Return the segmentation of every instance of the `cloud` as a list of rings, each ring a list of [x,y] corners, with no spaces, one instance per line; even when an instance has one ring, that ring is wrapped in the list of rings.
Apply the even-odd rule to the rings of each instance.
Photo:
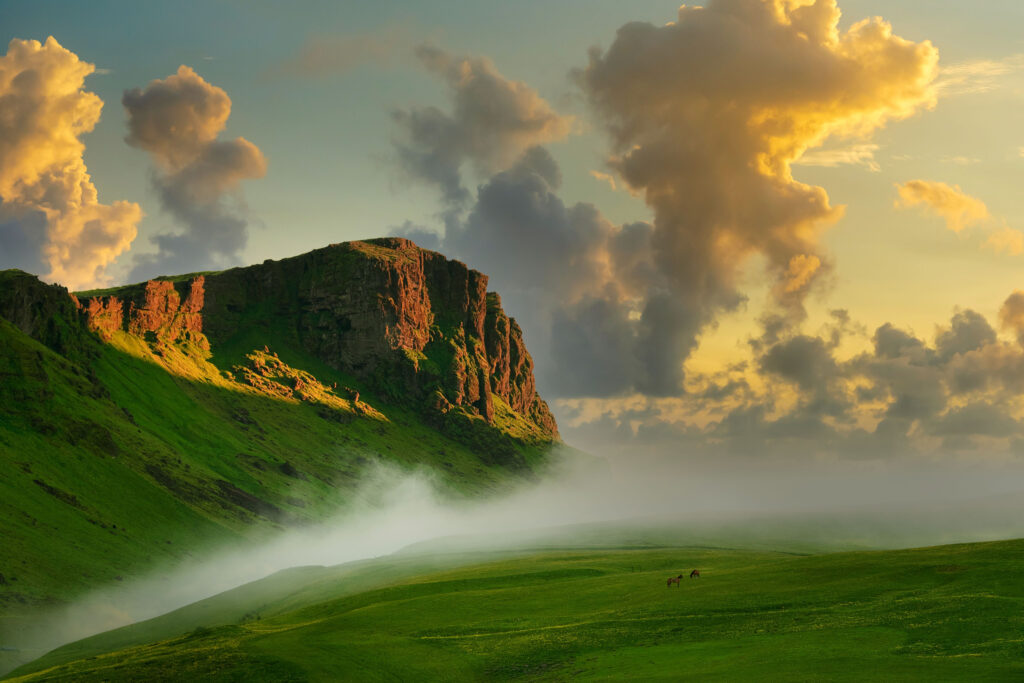
[[[980,349],[996,341],[996,333],[984,316],[972,310],[957,311],[952,318],[948,329],[940,331],[936,336],[935,344],[938,360],[945,362],[957,355]]]
[[[958,233],[966,228],[988,220],[991,216],[984,202],[964,193],[959,186],[940,182],[920,180],[912,180],[897,186],[899,198],[895,206],[904,208],[918,206],[927,211],[944,219],[949,229]]]
[[[592,50],[588,66],[576,76],[612,140],[615,154],[608,162],[629,189],[642,193],[655,214],[653,245],[673,303],[673,363],[681,366],[700,334],[723,311],[734,309],[744,298],[737,285],[742,267],[753,255],[763,256],[776,283],[777,319],[792,324],[803,319],[803,298],[828,269],[818,241],[821,230],[841,216],[841,208],[831,206],[825,190],[793,179],[791,165],[831,137],[865,140],[888,121],[906,118],[935,102],[934,81],[938,54],[930,42],[914,43],[894,35],[890,26],[879,18],[857,22],[844,32],[838,29],[839,10],[831,0],[813,2],[712,0],[703,7],[681,7],[676,21],[662,26],[638,22],[622,25],[608,50]],[[682,373],[665,367],[665,376],[680,381]],[[794,279],[794,267],[804,279]]]
[[[549,385],[556,387],[560,395],[579,396],[606,396],[619,394],[635,385],[638,377],[644,372],[636,347],[636,326],[629,316],[629,311],[611,298],[587,297],[574,305],[554,310],[551,326],[551,356],[556,361],[549,364]]]
[[[842,373],[839,365],[833,357],[831,347],[823,338],[804,335],[797,335],[773,345],[763,354],[759,360],[761,370],[793,383],[813,405],[812,412],[840,413],[847,405],[846,399],[836,400],[838,393],[834,388]]]
[[[393,111],[392,115],[402,134],[394,143],[400,165],[411,177],[435,186],[441,190],[444,202],[458,207],[469,200],[469,192],[463,187],[461,166],[467,162],[483,177],[507,168],[531,147],[563,139],[570,133],[573,118],[559,114],[534,90],[524,83],[510,80],[503,76],[489,59],[482,57],[456,57],[434,46],[422,45],[416,49],[416,56],[424,67],[447,83],[453,107],[450,114],[435,107],[424,107]]]
[[[913,180],[902,184],[897,184],[899,198],[894,205],[898,208],[907,208],[917,206],[926,212],[943,218],[951,231],[959,233],[967,228],[987,223],[996,223],[987,226],[990,231],[983,246],[996,252],[1014,255],[1024,253],[1024,233],[1005,225],[997,226],[1002,220],[995,222],[984,202],[963,192],[959,186],[933,181]]]
[[[962,407],[952,408],[931,427],[931,433],[942,436],[984,435],[989,437],[1002,438],[1021,433],[1021,426],[1019,422],[1007,414],[1004,407],[985,402],[968,403]]]
[[[1002,306],[999,313],[1000,326],[1004,329],[1012,330],[1023,347],[1024,345],[1024,291],[1020,290],[1016,290],[1007,297]]]
[[[793,256],[790,260],[780,283],[783,293],[790,294],[801,292],[809,285],[822,266],[821,260],[817,255],[801,253]]]
[[[1009,227],[1004,227],[991,234],[985,242],[985,246],[997,252],[1001,252],[1013,255],[1018,255],[1024,252],[1024,233]]]
[[[1024,69],[1024,54],[1014,54],[998,60],[985,59],[965,61],[941,68],[936,87],[942,96],[954,96],[983,93],[998,89],[1003,78]]]
[[[844,165],[856,165],[863,166],[873,172],[879,172],[881,168],[875,159],[875,153],[879,150],[879,145],[871,143],[859,143],[840,148],[819,150],[806,152],[793,162],[793,165],[825,167],[836,167]]]
[[[144,90],[136,88],[125,92],[122,101],[128,116],[127,144],[148,151],[155,164],[153,179],[163,209],[184,228],[184,232],[158,234],[152,239],[158,248],[158,253],[138,258],[131,277],[140,279],[166,273],[219,267],[237,263],[248,238],[247,223],[241,203],[239,185],[242,180],[262,177],[266,171],[266,160],[257,146],[242,137],[227,141],[218,140],[231,113],[231,100],[224,90],[207,82],[188,66],[181,65],[176,73],[164,79],[152,81]]]
[[[558,408],[571,416],[562,432],[595,451],[648,448],[668,453],[684,449],[691,457],[732,455],[771,457],[885,459],[918,455],[968,454],[1006,460],[1018,457],[1024,433],[1019,397],[1024,388],[1024,292],[1014,292],[1005,302],[1000,314],[1001,325],[1019,338],[1012,344],[999,339],[987,318],[970,309],[955,311],[948,323],[938,328],[932,343],[889,323],[877,327],[871,338],[871,349],[843,359],[837,355],[843,337],[856,327],[840,312],[832,328],[817,336],[797,333],[755,349],[755,365],[734,368],[717,376],[692,377],[688,394],[664,400],[649,396],[558,401]],[[604,436],[595,441],[586,441],[595,434]]]
[[[562,300],[575,301],[588,292],[598,291],[609,280],[608,265],[605,250],[608,237],[615,229],[591,204],[566,206],[555,193],[554,161],[543,148],[533,148],[518,163],[494,176],[479,188],[478,198],[464,224],[446,234],[445,245],[473,263],[488,262],[488,274],[494,279],[511,284],[518,279],[525,286],[532,286],[549,291]]]
[[[413,42],[413,31],[403,26],[390,25],[371,32],[343,35],[312,35],[307,38],[296,55],[270,71],[267,75],[312,78],[343,74],[363,65],[391,65],[405,56]]]
[[[981,159],[973,157],[968,157],[960,155],[960,156],[943,156],[940,161],[943,163],[950,163],[963,166],[976,164],[981,162]]]
[[[142,212],[138,204],[122,201],[102,205],[83,159],[84,147],[80,137],[94,129],[104,105],[98,96],[83,89],[85,78],[96,70],[50,37],[43,43],[33,40],[11,40],[6,56],[0,57],[0,244],[0,267],[16,266],[44,272],[44,277],[72,288],[82,288],[109,283],[106,267],[131,247]]]
[[[606,173],[595,170],[590,170],[589,173],[592,177],[601,182],[608,184],[613,191],[617,190],[617,187],[615,179],[611,174]]]

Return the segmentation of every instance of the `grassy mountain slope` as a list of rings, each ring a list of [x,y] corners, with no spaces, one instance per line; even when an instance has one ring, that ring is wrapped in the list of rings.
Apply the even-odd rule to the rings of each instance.
[[[213,366],[192,365],[193,375],[167,373],[166,367],[147,358],[145,349],[131,349],[132,338],[96,347],[95,380],[88,382],[80,368],[0,320],[6,394],[26,398],[4,403],[0,425],[0,492],[5,541],[0,556],[0,598],[7,606],[65,596],[87,586],[136,572],[139,563],[196,550],[200,541],[216,542],[262,534],[280,525],[320,518],[345,500],[339,493],[355,482],[363,468],[375,461],[433,466],[466,492],[477,492],[497,484],[508,473],[484,462],[472,449],[435,431],[406,410],[381,406],[387,413],[375,410],[365,394],[360,398],[365,415],[321,405],[273,399],[261,394],[228,388]]]
[[[430,467],[455,495],[475,495],[500,487],[511,478],[530,476],[544,464],[552,439],[495,395],[491,421],[460,408],[460,418],[445,426],[410,403],[384,396],[367,381],[337,369],[304,347],[288,330],[296,324],[285,316],[244,309],[212,346],[182,310],[146,308],[144,303],[124,301],[125,325],[103,325],[113,300],[105,301],[98,317],[61,288],[45,285],[19,270],[0,272],[0,573],[0,634],[15,628],[37,608],[56,605],[86,591],[227,544],[257,541],[285,527],[321,519],[345,504],[361,474],[377,462],[405,468]],[[136,315],[160,313],[159,329],[151,331],[130,327],[128,311]]]
[[[700,548],[658,548],[550,551],[516,556],[479,556],[474,565],[454,567],[466,557],[400,556],[332,568],[313,567],[290,570],[153,620],[66,646],[20,670],[15,680],[174,680],[186,675],[213,680],[433,680],[437,679],[766,680],[1015,680],[1024,675],[1024,656],[1019,634],[1024,624],[1024,540],[906,550],[809,555]],[[703,576],[667,589],[665,579],[695,567]]]

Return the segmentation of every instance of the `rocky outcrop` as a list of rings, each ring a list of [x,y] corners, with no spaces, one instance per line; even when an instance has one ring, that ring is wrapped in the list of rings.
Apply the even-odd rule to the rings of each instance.
[[[87,325],[103,339],[109,341],[115,331],[122,329],[124,321],[123,312],[123,305],[120,299],[113,297],[102,298],[93,296],[84,307]]]
[[[367,404],[359,401],[359,392],[345,386],[339,387],[336,383],[330,386],[322,383],[310,373],[290,366],[266,347],[262,351],[256,350],[246,355],[245,363],[232,366],[232,374],[235,380],[245,384],[260,393],[287,401],[315,403],[335,410],[321,415],[342,423],[348,421],[342,413],[355,414],[367,417],[382,418],[380,413]]]
[[[517,324],[503,312],[499,296],[487,293],[487,277],[459,262],[420,248],[405,238],[385,238],[338,244],[292,258],[197,277],[188,282],[160,280],[123,288],[84,305],[89,327],[106,336],[118,328],[163,344],[190,341],[214,347],[254,335],[272,347],[297,347],[339,371],[355,376],[388,400],[409,403],[430,414],[443,416],[454,411],[493,422],[497,397],[549,439],[557,439],[557,427],[545,402],[536,393],[532,362]]]
[[[91,297],[83,307],[87,326],[108,341],[116,330],[123,330],[162,345],[193,341],[204,349],[208,349],[208,342],[202,333],[205,277],[199,276],[188,282],[188,291],[183,300],[174,283],[166,280],[152,280],[140,286],[126,288],[114,295]]]
[[[42,343],[58,353],[69,358],[78,358],[89,354],[91,349],[79,323],[78,300],[62,286],[45,284],[36,277],[19,270],[0,271],[0,317],[7,320],[27,335]]]
[[[171,281],[148,281],[140,301],[131,301],[126,329],[131,333],[143,336],[148,333],[154,333],[159,339],[174,343],[190,336],[199,337],[202,333],[203,318],[201,313],[204,303],[204,291],[205,277],[199,276],[190,282],[188,294],[184,302]]]

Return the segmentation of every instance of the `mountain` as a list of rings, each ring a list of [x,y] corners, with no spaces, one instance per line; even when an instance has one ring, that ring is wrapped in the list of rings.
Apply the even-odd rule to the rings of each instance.
[[[262,538],[280,528],[320,520],[346,502],[362,474],[377,464],[431,468],[454,491],[467,496],[495,489],[510,480],[536,477],[559,439],[556,422],[536,390],[531,359],[515,321],[504,313],[498,295],[486,292],[488,277],[404,239],[390,238],[333,245],[300,256],[227,271],[168,277],[123,287],[72,294],[18,270],[0,273],[0,627],[16,624],[21,614],[214,546]]]

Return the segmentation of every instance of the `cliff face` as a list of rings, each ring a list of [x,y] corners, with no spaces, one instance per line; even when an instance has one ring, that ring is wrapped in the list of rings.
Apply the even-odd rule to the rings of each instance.
[[[72,358],[79,358],[88,354],[88,345],[83,343],[83,331],[78,323],[78,300],[69,294],[64,287],[42,283],[37,277],[18,270],[0,271],[0,318],[4,318],[25,334],[41,342],[60,354]]]
[[[157,281],[120,289],[105,297],[93,297],[83,304],[89,326],[105,337],[118,328],[162,344],[192,341],[205,349],[234,348],[253,338],[261,344],[297,346],[336,370],[355,376],[390,401],[408,404],[440,419],[453,414],[477,416],[492,424],[496,418],[495,398],[529,422],[547,439],[557,439],[557,427],[547,405],[536,392],[531,359],[517,324],[503,313],[498,295],[487,293],[487,276],[400,237],[336,244],[293,258],[201,276],[183,282]]]
[[[115,296],[89,298],[83,307],[88,326],[107,341],[115,331],[122,329],[141,337],[150,336],[160,344],[168,344],[190,339],[197,341],[204,349],[209,347],[202,333],[205,277],[199,276],[192,280],[184,300],[171,281],[150,281],[138,289],[135,296],[126,297],[127,301]]]

